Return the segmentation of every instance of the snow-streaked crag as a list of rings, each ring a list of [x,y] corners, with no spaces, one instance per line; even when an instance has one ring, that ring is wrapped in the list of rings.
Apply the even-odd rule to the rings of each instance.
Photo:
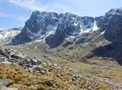
[[[21,33],[17,36],[16,37],[13,41],[13,43],[17,44],[22,43],[23,43],[39,39],[43,40],[48,40],[47,38],[51,37],[55,37],[55,35],[59,35],[57,36],[56,36],[55,40],[54,40],[56,44],[60,44],[63,40],[64,39],[69,36],[78,36],[84,34],[82,33],[87,33],[91,31],[92,33],[92,31],[96,31],[98,29],[96,23],[95,19],[91,17],[82,17],[69,13],[62,14],[58,14],[53,12],[44,12],[34,11],[31,16],[29,20],[26,21],[28,22],[26,22],[24,27]],[[49,44],[49,42],[47,41],[46,42]],[[59,39],[60,37],[60,41]]]
[[[25,43],[36,40],[42,41],[46,42],[49,46],[54,47],[56,47],[63,43],[68,37],[72,37],[76,39],[79,37],[81,38],[85,33],[86,35],[86,40],[84,41],[88,40],[87,34],[91,34],[90,37],[94,37],[97,36],[92,34],[95,32],[99,32],[99,35],[101,35],[105,36],[106,39],[113,42],[121,42],[121,31],[122,13],[122,9],[120,8],[118,9],[112,9],[105,14],[104,16],[96,17],[95,18],[86,16],[85,17],[81,17],[70,13],[60,14],[52,12],[44,12],[34,11],[29,19],[29,20],[26,21],[24,28],[23,28],[21,33],[16,36],[12,41],[13,44],[20,44]],[[104,34],[103,32],[104,30]]]

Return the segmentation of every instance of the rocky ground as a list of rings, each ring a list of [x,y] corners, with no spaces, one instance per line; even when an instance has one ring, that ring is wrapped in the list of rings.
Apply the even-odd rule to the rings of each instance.
[[[19,52],[15,50],[9,49],[2,49],[1,47],[0,52],[0,90],[114,90],[114,87],[101,81],[98,78],[97,80],[87,74],[88,75],[82,75],[78,73],[77,72],[77,71],[72,68],[70,68],[66,66],[62,66],[55,64],[44,62],[41,61],[36,59],[35,57],[31,58],[27,56],[22,54]]]

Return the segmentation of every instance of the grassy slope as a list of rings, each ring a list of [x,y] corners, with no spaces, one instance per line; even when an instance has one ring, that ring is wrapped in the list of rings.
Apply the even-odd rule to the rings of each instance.
[[[121,84],[122,82],[122,67],[114,61],[113,62],[110,58],[110,60],[105,60],[98,57],[90,58],[92,59],[87,60],[87,62],[83,63],[84,62],[75,61],[76,58],[80,59],[80,58],[86,49],[87,52],[86,48],[85,47],[82,51],[79,46],[78,48],[77,46],[74,48],[70,50],[66,48],[66,49],[60,51],[54,50],[45,51],[43,48],[36,50],[32,47],[29,47],[29,48],[25,46],[24,47],[14,46],[8,46],[10,47],[28,55],[31,57],[36,56],[39,60],[48,61],[59,64],[63,66],[66,66],[74,69],[75,70],[76,70],[81,74],[85,76],[86,75],[90,73],[90,75],[102,78],[107,78],[111,80],[116,83],[116,82]],[[78,57],[73,58],[73,59],[71,58],[74,53],[77,53]],[[67,54],[69,55],[64,55]]]
[[[3,64],[0,64],[0,79],[6,79],[10,81],[11,82],[7,87],[11,88],[15,87],[13,88],[19,88],[19,90],[79,90],[83,89],[84,90],[88,90],[89,86],[93,88],[95,90],[110,90],[111,88],[107,85],[106,85],[103,83],[91,80],[87,77],[84,76],[80,82],[74,81],[72,81],[72,75],[68,70],[62,69],[56,69],[53,67],[49,65],[50,66],[46,66],[46,67],[49,71],[49,72],[43,75],[41,75],[38,73],[30,73],[26,71],[26,70],[19,66],[14,64],[7,65]],[[49,83],[51,82],[52,84]],[[2,88],[1,86],[0,88]],[[59,76],[60,75],[62,76]]]

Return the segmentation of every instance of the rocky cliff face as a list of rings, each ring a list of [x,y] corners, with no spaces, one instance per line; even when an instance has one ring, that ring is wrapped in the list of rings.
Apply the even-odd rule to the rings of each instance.
[[[15,37],[15,39],[13,39],[13,43],[15,44],[24,43],[38,39],[42,39],[45,40],[46,38],[46,43],[53,47],[57,46],[61,43],[62,43],[65,38],[69,36],[77,36],[82,34],[83,33],[91,31],[89,30],[95,29],[94,26],[94,18],[90,17],[81,17],[70,13],[60,14],[55,13],[51,12],[44,12],[34,11],[31,16],[29,20],[26,21],[25,26],[20,34]]]
[[[103,35],[105,39],[111,42],[110,44],[102,47],[98,47],[98,48],[94,50],[94,55],[98,56],[107,57],[111,57],[117,60],[117,63],[118,61],[121,65],[122,63],[121,59],[122,59],[121,55],[122,51],[122,38],[121,40],[122,36],[122,8],[118,8],[120,9],[112,9],[105,14],[105,16],[97,17],[96,20],[100,29],[100,31],[104,32],[104,35]]]
[[[113,43],[120,43],[118,44],[122,43],[121,36],[122,38],[122,8],[118,8],[120,9],[112,9],[105,14],[106,15],[102,17],[98,17],[97,19],[99,24],[98,24],[103,32],[104,31],[105,31],[105,35],[104,35],[106,39],[112,42]]]
[[[66,39],[70,37],[70,38],[73,37],[74,41],[79,37],[82,38],[83,35],[84,37],[84,32],[87,36],[86,32],[92,36],[95,31],[99,31],[98,35],[104,35],[105,39],[112,42],[113,43],[122,43],[121,36],[122,38],[122,30],[121,32],[122,26],[122,10],[121,8],[117,9],[112,9],[109,11],[103,16],[94,18],[92,17],[82,17],[69,13],[62,14],[58,14],[53,12],[44,12],[34,11],[31,16],[29,20],[27,20],[23,29],[21,33],[18,35],[12,40],[13,44],[17,44],[26,43],[31,41],[38,40],[46,42],[49,46],[53,48],[58,46],[63,43]],[[83,40],[85,41],[88,39],[87,37]],[[97,35],[93,36],[96,37]],[[91,37],[90,40],[92,39]]]
[[[52,47],[55,47],[61,44],[65,39],[66,38],[70,36],[74,36],[75,37],[79,36],[84,33],[88,31],[88,33],[91,29],[92,30],[94,23],[94,19],[90,17],[80,17],[74,16],[70,14],[71,15],[67,14],[65,14],[69,16],[66,16],[66,19],[63,19],[58,26],[54,34],[49,36],[49,37],[46,38],[46,43]]]

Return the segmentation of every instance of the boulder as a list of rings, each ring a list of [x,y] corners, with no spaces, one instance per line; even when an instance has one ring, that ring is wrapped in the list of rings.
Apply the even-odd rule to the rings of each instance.
[[[7,86],[12,83],[8,80],[1,79],[0,82],[0,86]]]

